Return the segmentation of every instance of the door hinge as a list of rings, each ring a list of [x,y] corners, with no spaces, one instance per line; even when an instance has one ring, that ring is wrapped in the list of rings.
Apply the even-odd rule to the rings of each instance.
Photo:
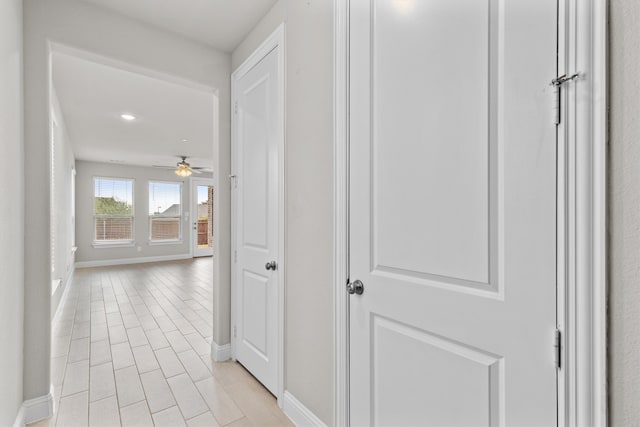
[[[237,175],[233,174],[228,175],[228,176],[230,180],[231,189],[237,188]]]
[[[562,343],[562,332],[557,328],[554,332],[554,342],[553,346],[554,354],[554,361],[556,369],[561,369]]]
[[[238,112],[238,102],[236,102],[238,101],[234,102],[234,114],[236,114],[237,116]]]
[[[234,262],[237,263],[237,250],[234,250]]]
[[[566,74],[553,79],[550,84],[553,88],[554,103],[553,110],[553,119],[555,125],[559,125],[561,122],[561,89],[564,84],[574,80],[580,77],[580,73],[576,73],[568,77]]]
[[[238,327],[234,326],[233,331],[234,338],[237,338],[237,328]]]

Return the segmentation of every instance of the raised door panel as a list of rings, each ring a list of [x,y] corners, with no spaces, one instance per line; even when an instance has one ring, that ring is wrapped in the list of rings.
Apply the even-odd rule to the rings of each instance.
[[[372,425],[391,426],[395,425],[418,426],[496,426],[501,405],[500,399],[501,369],[502,358],[421,330],[376,315],[372,320],[372,339],[371,343],[372,363]]]
[[[243,293],[242,298],[242,310],[244,314],[244,318],[242,323],[243,329],[240,333],[245,344],[251,347],[253,351],[262,356],[265,360],[269,359],[267,343],[268,339],[268,335],[269,320],[267,314],[269,310],[268,306],[269,302],[268,294],[269,278],[263,275],[245,271],[243,275],[242,282]]]
[[[496,35],[499,23],[492,2],[486,0],[418,1],[375,0],[372,5],[371,94],[371,119],[372,263],[373,270],[423,279],[442,280],[458,284],[489,286],[491,278],[495,233],[491,217],[497,214],[491,205],[496,189],[496,176],[489,173],[497,148],[497,89],[494,84],[498,54]]]
[[[243,190],[243,245],[259,249],[267,250],[269,245],[268,239],[269,211],[268,200],[269,152],[269,87],[269,76],[266,75],[243,91],[244,100],[242,104],[241,119],[242,126],[243,162],[242,168],[243,172],[242,182]]]

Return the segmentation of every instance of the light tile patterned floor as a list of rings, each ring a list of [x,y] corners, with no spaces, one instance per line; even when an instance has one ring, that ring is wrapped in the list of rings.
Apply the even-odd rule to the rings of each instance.
[[[32,425],[37,427],[108,426],[289,426],[293,425],[277,406],[275,398],[240,365],[234,362],[216,363],[210,359],[210,346],[212,331],[212,265],[210,257],[191,260],[78,270],[53,326],[51,367],[56,411],[52,418]]]

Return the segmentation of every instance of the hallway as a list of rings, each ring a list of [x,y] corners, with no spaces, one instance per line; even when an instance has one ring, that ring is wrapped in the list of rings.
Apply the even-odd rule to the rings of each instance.
[[[54,389],[55,410],[52,418],[31,425],[40,427],[51,426],[204,426],[293,425],[277,406],[275,398],[240,365],[234,362],[214,363],[209,356],[212,325],[212,263],[210,257],[192,260],[84,269],[77,270],[73,281],[53,323],[52,340],[51,378]]]

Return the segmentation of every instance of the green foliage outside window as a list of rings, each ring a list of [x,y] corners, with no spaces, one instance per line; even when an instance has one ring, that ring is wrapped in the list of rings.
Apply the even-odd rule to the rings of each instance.
[[[95,213],[98,215],[132,215],[132,206],[126,202],[120,201],[112,197],[95,197]]]

